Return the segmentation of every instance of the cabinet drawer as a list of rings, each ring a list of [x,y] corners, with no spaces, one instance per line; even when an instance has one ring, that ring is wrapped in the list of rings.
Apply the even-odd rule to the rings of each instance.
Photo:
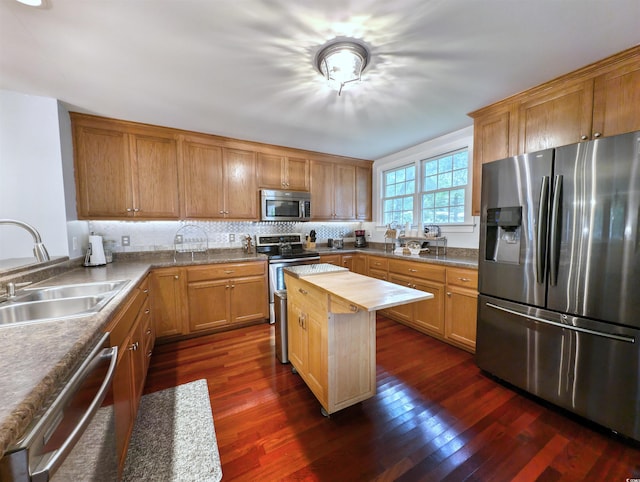
[[[380,271],[384,271],[388,270],[389,264],[389,259],[381,257],[369,256],[369,269],[372,270],[372,269]]]
[[[204,281],[206,280],[235,278],[248,276],[265,275],[265,262],[222,264],[201,266],[188,268],[187,273],[188,282]]]
[[[106,330],[110,332],[110,344],[121,348],[134,325],[135,321],[140,309],[147,299],[146,293],[142,292],[139,288],[135,288],[127,300],[123,309],[116,315],[115,319],[111,322]]]
[[[447,285],[453,285],[463,287],[471,289],[477,289],[478,283],[478,270],[459,268],[447,268]]]
[[[296,278],[286,276],[287,294],[288,298],[294,300],[298,305],[302,306],[307,310],[311,310],[322,314],[327,312],[328,305],[328,295],[326,292]]]
[[[424,263],[391,259],[389,262],[389,272],[408,276],[421,278],[444,283],[446,278],[446,268],[442,266]]]

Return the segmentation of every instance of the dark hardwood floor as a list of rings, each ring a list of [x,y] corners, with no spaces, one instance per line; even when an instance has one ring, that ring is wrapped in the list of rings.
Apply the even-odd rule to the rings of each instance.
[[[321,416],[319,404],[299,376],[292,374],[290,365],[282,365],[275,357],[273,326],[265,324],[190,340],[156,346],[144,392],[150,392],[203,378],[207,379],[223,471],[223,480],[269,481],[276,480],[363,481],[407,480],[494,481],[563,480],[624,481],[628,478],[640,478],[640,446],[523,395],[489,378],[474,365],[473,356],[379,316],[377,342],[377,396],[325,418]]]

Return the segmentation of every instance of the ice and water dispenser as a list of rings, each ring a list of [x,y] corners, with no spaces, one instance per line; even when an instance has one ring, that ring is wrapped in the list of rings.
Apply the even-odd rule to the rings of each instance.
[[[520,260],[520,243],[522,224],[522,206],[512,207],[491,208],[487,209],[485,259],[490,261],[519,264]]]

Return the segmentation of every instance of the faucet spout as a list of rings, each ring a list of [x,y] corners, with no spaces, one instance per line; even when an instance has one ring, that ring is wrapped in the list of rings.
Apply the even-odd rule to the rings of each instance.
[[[42,241],[40,234],[35,227],[29,224],[20,221],[9,219],[0,219],[0,225],[14,225],[20,227],[24,229],[31,234],[34,240],[34,246],[33,251],[36,258],[39,262],[49,261],[50,257]]]

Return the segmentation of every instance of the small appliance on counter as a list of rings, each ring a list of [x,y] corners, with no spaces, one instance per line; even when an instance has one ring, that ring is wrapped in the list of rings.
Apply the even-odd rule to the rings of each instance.
[[[102,236],[94,235],[89,235],[89,242],[84,262],[84,266],[88,267],[93,266],[103,266],[107,263],[103,245]]]
[[[365,230],[355,230],[355,239],[354,246],[357,248],[365,247],[367,246],[366,235]]]

